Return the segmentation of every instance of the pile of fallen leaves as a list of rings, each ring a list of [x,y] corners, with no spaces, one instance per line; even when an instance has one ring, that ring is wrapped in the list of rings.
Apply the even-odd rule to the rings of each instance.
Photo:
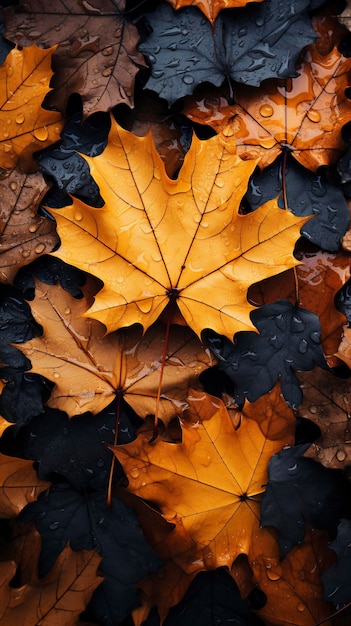
[[[0,24],[0,281],[0,477],[0,621],[3,626],[140,625],[342,626],[351,620],[351,436],[350,432],[351,318],[350,250],[351,146],[351,11],[345,2],[314,0],[167,0],[55,0],[6,1]]]

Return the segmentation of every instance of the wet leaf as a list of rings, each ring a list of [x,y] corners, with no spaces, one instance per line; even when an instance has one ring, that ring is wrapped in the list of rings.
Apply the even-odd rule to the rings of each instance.
[[[54,90],[46,101],[64,113],[69,95],[76,92],[82,96],[84,116],[97,111],[106,111],[122,101],[132,105],[135,74],[144,63],[142,55],[135,49],[139,38],[136,27],[123,16],[125,0],[105,0],[103,6],[99,1],[59,0],[49,4],[43,0],[28,0],[23,7],[24,11],[6,11],[7,27],[7,37],[21,46],[26,46],[34,41],[41,47],[45,49],[53,45],[58,45],[54,58],[55,77],[52,86]]]
[[[38,462],[38,474],[40,478],[49,478],[55,475],[57,479],[64,477],[76,490],[93,489],[105,489],[108,483],[112,454],[106,445],[114,443],[116,424],[116,405],[112,405],[97,415],[86,414],[69,419],[66,414],[54,409],[46,409],[44,413],[33,418],[25,432],[24,439],[25,456]],[[127,443],[135,438],[136,427],[132,425],[124,404],[119,416],[118,431],[118,443]],[[124,475],[118,467],[114,477],[115,482]]]
[[[36,281],[36,296],[30,305],[36,320],[44,329],[43,336],[17,346],[32,362],[32,371],[41,374],[56,384],[47,405],[66,411],[71,416],[90,411],[97,413],[111,403],[118,393],[122,393],[125,400],[142,417],[155,412],[157,394],[165,335],[165,327],[160,323],[151,328],[143,337],[140,327],[134,327],[106,336],[104,327],[96,320],[90,320],[84,315],[97,289],[97,283],[90,277],[82,288],[85,297],[77,300],[58,286],[49,286]],[[171,331],[164,373],[159,417],[166,421],[184,410],[189,386],[195,384],[201,371],[212,364],[212,358],[189,328],[176,326]]]
[[[26,626],[43,626],[50,623],[60,626],[75,626],[78,616],[85,608],[94,590],[101,581],[101,577],[96,574],[101,558],[95,550],[87,551],[73,552],[67,545],[60,555],[53,569],[43,578],[39,578],[37,572],[38,555],[40,548],[40,541],[37,533],[29,532],[27,536],[17,537],[15,560],[0,564],[2,585],[0,589],[0,615],[1,623],[5,626],[11,626],[15,623],[20,623]],[[23,569],[21,584],[17,587],[13,587],[10,583],[16,573],[16,562],[19,569]]]
[[[175,9],[179,9],[186,6],[197,6],[203,13],[212,24],[214,24],[219,12],[223,9],[243,7],[247,4],[253,0],[167,0]]]
[[[253,565],[254,579],[268,599],[265,606],[256,613],[268,624],[279,626],[314,626],[331,615],[332,611],[330,604],[323,601],[323,592],[321,574],[333,561],[332,553],[328,546],[326,532],[311,530],[307,528],[306,538],[301,545],[294,547],[283,559],[273,558],[266,555],[259,557]],[[325,624],[333,623],[329,621]]]
[[[37,474],[33,467],[33,462],[28,460],[7,456],[0,453],[0,512],[1,518],[15,518],[28,503],[35,501],[39,493],[50,486],[49,482],[39,479]]]
[[[231,10],[219,13],[213,28],[210,23],[196,7],[185,8],[175,12],[167,4],[161,4],[154,13],[145,14],[153,33],[137,47],[147,57],[152,69],[146,87],[155,91],[170,104],[179,98],[191,94],[195,86],[201,82],[208,81],[218,87],[222,84],[225,78],[246,84],[258,86],[263,80],[273,77],[279,78],[296,76],[295,64],[302,47],[314,41],[316,35],[305,10],[308,3],[304,0],[291,0],[288,6],[278,4],[278,0],[271,0],[262,4],[248,5],[242,9]]]
[[[196,122],[210,125],[218,131],[222,130],[231,118],[235,117],[235,132],[238,154],[243,158],[259,158],[259,167],[264,168],[271,164],[279,154],[287,150],[303,166],[314,171],[320,166],[335,163],[346,148],[341,135],[341,128],[351,120],[351,101],[347,96],[347,91],[350,81],[351,58],[346,58],[335,48],[327,55],[319,54],[317,43],[307,48],[302,62],[298,69],[299,75],[284,82],[270,81],[263,83],[260,88],[241,85],[234,89],[234,104],[229,104],[227,92],[206,91],[205,96],[201,94],[187,102],[183,112]]]
[[[245,199],[249,204],[250,208],[254,210],[267,201],[279,195],[278,205],[282,208],[287,208],[295,215],[301,216],[308,215],[315,215],[314,219],[307,222],[301,229],[301,233],[312,243],[326,251],[337,252],[340,248],[340,241],[348,227],[350,219],[350,209],[341,189],[327,182],[322,175],[316,175],[303,168],[290,157],[284,165],[283,157],[279,157],[271,166],[255,173],[251,178]]]
[[[296,268],[297,286],[294,271],[288,272],[250,287],[248,294],[248,300],[257,306],[270,302],[274,302],[283,296],[294,304],[297,299],[300,305],[319,317],[321,328],[321,341],[326,360],[330,367],[340,364],[340,360],[334,356],[339,346],[345,322],[345,316],[335,308],[334,300],[337,293],[349,279],[350,273],[350,259],[348,254],[343,253],[333,254],[322,251],[310,246],[305,245],[303,250],[299,251],[296,256],[302,263]]]
[[[236,431],[222,402],[207,394],[193,392],[189,402],[189,408],[182,423],[182,444],[172,444],[158,440],[150,445],[150,438],[143,433],[132,443],[112,448],[127,474],[130,491],[154,503],[162,512],[166,520],[176,524],[180,522],[195,543],[200,555],[189,562],[187,553],[178,556],[177,563],[186,571],[191,573],[196,565],[198,569],[211,569],[221,566],[230,566],[239,553],[246,553],[252,560],[258,551],[276,551],[275,540],[269,532],[258,528],[259,504],[267,478],[267,465],[274,451],[281,449],[285,442],[290,439],[288,422],[283,438],[279,440],[266,439],[253,418],[246,417]],[[270,422],[274,424],[274,411]]]
[[[14,169],[7,178],[0,180],[1,213],[0,220],[0,280],[5,283],[13,282],[15,275],[21,267],[30,263],[41,255],[52,251],[58,241],[53,221],[37,214],[37,208],[48,187],[40,173],[30,174],[24,174]]]
[[[6,170],[12,169],[18,161],[22,170],[28,171],[34,168],[33,153],[58,140],[62,126],[62,115],[58,112],[45,109],[41,106],[45,96],[49,91],[49,82],[53,73],[51,69],[51,60],[55,47],[43,50],[34,45],[21,50],[14,48],[8,54],[4,63],[0,68],[0,83],[6,86],[0,97],[0,167]]]
[[[94,158],[87,158],[93,176],[106,203],[102,209],[94,209],[75,198],[72,206],[52,212],[56,220],[62,247],[53,255],[100,278],[105,283],[86,315],[98,319],[110,331],[139,322],[146,329],[157,319],[169,302],[176,303],[186,322],[199,336],[205,326],[230,337],[238,330],[253,328],[248,315],[252,307],[247,303],[246,292],[249,284],[298,264],[292,254],[294,243],[306,218],[296,218],[289,213],[278,209],[275,201],[271,201],[252,214],[242,216],[237,213],[248,180],[256,162],[243,162],[236,156],[230,128],[223,134],[202,142],[195,137],[176,181],[169,179],[150,137],[138,138],[112,122],[108,145],[102,154]],[[138,156],[143,152],[143,168]],[[206,245],[207,255],[202,254]]]
[[[272,456],[268,468],[269,480],[268,485],[261,502],[261,523],[262,527],[271,526],[277,528],[279,533],[278,537],[281,553],[283,558],[294,545],[301,543],[305,535],[306,523],[320,530],[327,530],[331,533],[335,533],[340,517],[347,513],[346,499],[350,497],[350,492],[347,496],[346,481],[339,473],[325,468],[319,463],[301,456],[310,444],[291,447],[287,447]]]
[[[296,408],[302,403],[302,393],[294,371],[304,369],[311,370],[316,364],[321,367],[325,366],[320,340],[320,326],[317,317],[307,310],[293,305],[287,301],[281,300],[273,304],[265,306],[251,313],[251,318],[260,332],[259,334],[248,331],[239,332],[235,335],[234,344],[227,339],[210,332],[205,333],[209,346],[219,361],[218,368],[226,374],[234,384],[234,400],[242,405],[246,397],[251,403],[271,390],[279,378],[283,396],[290,406]]]
[[[42,547],[39,559],[39,576],[45,576],[53,566],[67,542],[74,551],[97,549],[103,560],[99,568],[102,575],[106,577],[93,601],[98,618],[102,620],[105,610],[109,612],[113,623],[123,620],[126,615],[137,604],[136,583],[150,571],[156,570],[161,563],[147,544],[133,512],[114,497],[110,508],[106,509],[106,497],[103,491],[85,495],[75,491],[66,484],[62,483],[55,486],[22,512],[22,520],[33,520],[42,537]],[[110,603],[106,608],[106,597]]]
[[[317,369],[312,372],[298,375],[303,388],[304,400],[298,412],[301,417],[311,420],[321,429],[321,435],[306,452],[305,455],[319,462],[328,468],[340,469],[351,463],[351,442],[349,433],[350,423],[349,390],[350,384],[349,379],[340,379],[331,372],[323,371]]]
[[[327,601],[330,601],[337,605],[343,605],[349,603],[351,599],[350,584],[349,584],[351,573],[351,552],[350,548],[351,536],[351,521],[348,519],[342,519],[339,524],[336,538],[329,544],[331,549],[336,553],[338,557],[337,561],[330,566],[330,568],[321,575],[324,587],[324,596]]]

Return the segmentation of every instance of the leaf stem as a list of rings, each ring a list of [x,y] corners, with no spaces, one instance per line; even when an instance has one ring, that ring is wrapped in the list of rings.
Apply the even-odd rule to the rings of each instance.
[[[112,490],[113,476],[115,465],[116,458],[114,454],[112,454],[111,464],[110,468],[108,484],[107,492],[106,507],[111,509],[112,501]],[[121,405],[122,393],[122,389],[118,389],[116,393],[117,398],[116,411],[115,431],[114,435],[113,446],[117,446],[118,432],[118,428],[120,419]]]

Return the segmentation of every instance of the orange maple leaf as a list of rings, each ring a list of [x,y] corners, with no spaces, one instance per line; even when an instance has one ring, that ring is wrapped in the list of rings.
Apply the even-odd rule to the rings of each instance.
[[[240,7],[246,6],[248,3],[254,0],[167,0],[175,9],[179,9],[186,6],[197,6],[204,14],[213,25],[219,12],[224,9]],[[256,0],[261,1],[263,0]]]
[[[92,301],[97,289],[97,282],[90,276],[82,289],[84,297],[78,300],[58,285],[47,285],[36,280],[35,298],[31,303],[31,310],[36,320],[43,328],[43,335],[25,343],[15,345],[32,361],[32,371],[41,374],[56,384],[47,405],[66,411],[71,416],[90,411],[97,413],[107,406],[120,393],[132,408],[142,417],[155,413],[165,331],[163,324],[156,324],[143,336],[140,327],[133,327],[105,336],[105,328],[101,323],[83,316]],[[172,326],[170,334],[163,375],[161,395],[158,416],[166,422],[185,409],[189,385],[195,385],[199,374],[214,363],[213,359],[193,332],[187,326]]]
[[[45,50],[40,49],[33,45],[20,50],[16,47],[9,52],[4,63],[0,68],[0,83],[3,87],[0,97],[0,167],[11,170],[19,160],[22,169],[27,171],[34,166],[32,156],[33,152],[41,149],[58,140],[63,126],[62,116],[59,112],[46,110],[41,106],[45,96],[50,91],[49,83],[53,73],[51,69],[52,56],[56,46]]]
[[[1,518],[11,518],[16,517],[27,504],[36,500],[40,492],[49,487],[51,483],[47,481],[39,479],[37,473],[33,467],[33,462],[29,460],[12,457],[0,453],[0,512]]]
[[[252,283],[285,270],[298,264],[293,255],[293,247],[305,218],[297,218],[287,211],[279,209],[274,199],[249,215],[239,215],[238,209],[256,161],[243,161],[237,156],[231,128],[204,142],[194,137],[177,180],[169,179],[150,136],[139,138],[121,128],[113,119],[108,144],[102,155],[87,160],[106,203],[102,208],[95,209],[74,198],[72,205],[51,212],[56,217],[61,246],[54,255],[100,278],[105,283],[86,315],[98,319],[110,331],[139,322],[146,329],[157,319],[169,302],[176,302],[187,324],[199,335],[206,326],[231,338],[236,331],[254,329],[248,314],[253,308],[246,299],[247,288]]]
[[[209,91],[203,95],[204,89],[196,96],[188,97],[183,112],[193,121],[212,126],[218,131],[222,130],[231,119],[235,118],[235,133],[238,154],[244,158],[259,158],[259,167],[264,168],[271,164],[282,151],[289,150],[294,158],[307,168],[314,170],[323,165],[334,163],[340,156],[345,147],[341,134],[341,128],[351,120],[351,102],[345,92],[350,83],[351,58],[345,58],[335,47],[326,55],[320,54],[317,44],[311,44],[306,50],[304,59],[300,66],[298,77],[281,81],[266,80],[260,87],[242,86],[234,91],[234,104],[230,105],[225,92]]]
[[[255,554],[267,551],[279,557],[276,541],[269,530],[259,528],[260,508],[260,498],[267,482],[267,466],[272,455],[292,440],[295,419],[290,408],[286,413],[286,427],[280,439],[268,439],[262,433],[254,418],[255,410],[254,402],[238,429],[234,429],[227,411],[221,401],[204,393],[194,391],[189,399],[189,408],[182,423],[182,444],[172,444],[161,441],[151,444],[150,438],[143,433],[132,443],[111,448],[121,463],[128,478],[130,491],[157,505],[168,522],[180,523],[194,543],[197,550],[194,563],[186,552],[178,556],[176,562],[187,572],[195,571],[193,567],[210,569],[220,566],[229,566],[241,552],[253,559]],[[266,399],[271,411],[271,423],[274,424],[275,402],[283,401],[267,394]]]

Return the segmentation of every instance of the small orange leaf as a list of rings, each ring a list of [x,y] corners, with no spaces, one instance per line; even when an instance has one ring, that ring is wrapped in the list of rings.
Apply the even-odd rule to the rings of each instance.
[[[179,9],[186,6],[197,6],[204,14],[213,25],[218,14],[221,10],[230,8],[243,7],[254,0],[167,0],[175,9]],[[263,1],[261,0],[255,0],[258,1]]]
[[[157,319],[169,302],[176,302],[186,322],[199,336],[205,327],[232,338],[236,331],[254,328],[249,316],[252,306],[246,301],[247,288],[252,283],[299,264],[293,256],[294,244],[307,218],[297,218],[287,211],[279,209],[274,199],[247,216],[237,213],[256,161],[241,161],[237,155],[230,127],[222,134],[203,142],[194,137],[177,180],[169,179],[150,136],[139,138],[121,128],[113,119],[108,144],[101,155],[87,159],[93,176],[106,203],[102,208],[95,209],[74,198],[72,205],[53,212],[62,246],[53,255],[100,278],[105,283],[86,315],[98,319],[110,331],[139,322],[146,329]]]
[[[37,208],[48,187],[40,173],[30,174],[24,174],[15,168],[6,179],[0,179],[1,216],[0,221],[0,280],[5,283],[12,282],[18,270],[43,254],[52,251],[58,241],[54,223],[50,220],[38,215]]]
[[[39,494],[50,486],[50,482],[39,479],[37,473],[33,468],[33,461],[3,455],[5,454],[0,454],[0,514],[2,518],[11,518],[16,517],[27,504],[36,500]]]
[[[51,69],[51,61],[55,46],[44,51],[33,45],[21,50],[14,48],[8,54],[4,63],[0,68],[0,83],[4,86],[0,98],[0,166],[4,169],[11,169],[19,162],[22,170],[28,171],[34,167],[32,156],[34,152],[43,148],[58,140],[63,126],[62,116],[59,112],[46,110],[41,106],[45,96],[50,91],[49,83],[53,73]]]

